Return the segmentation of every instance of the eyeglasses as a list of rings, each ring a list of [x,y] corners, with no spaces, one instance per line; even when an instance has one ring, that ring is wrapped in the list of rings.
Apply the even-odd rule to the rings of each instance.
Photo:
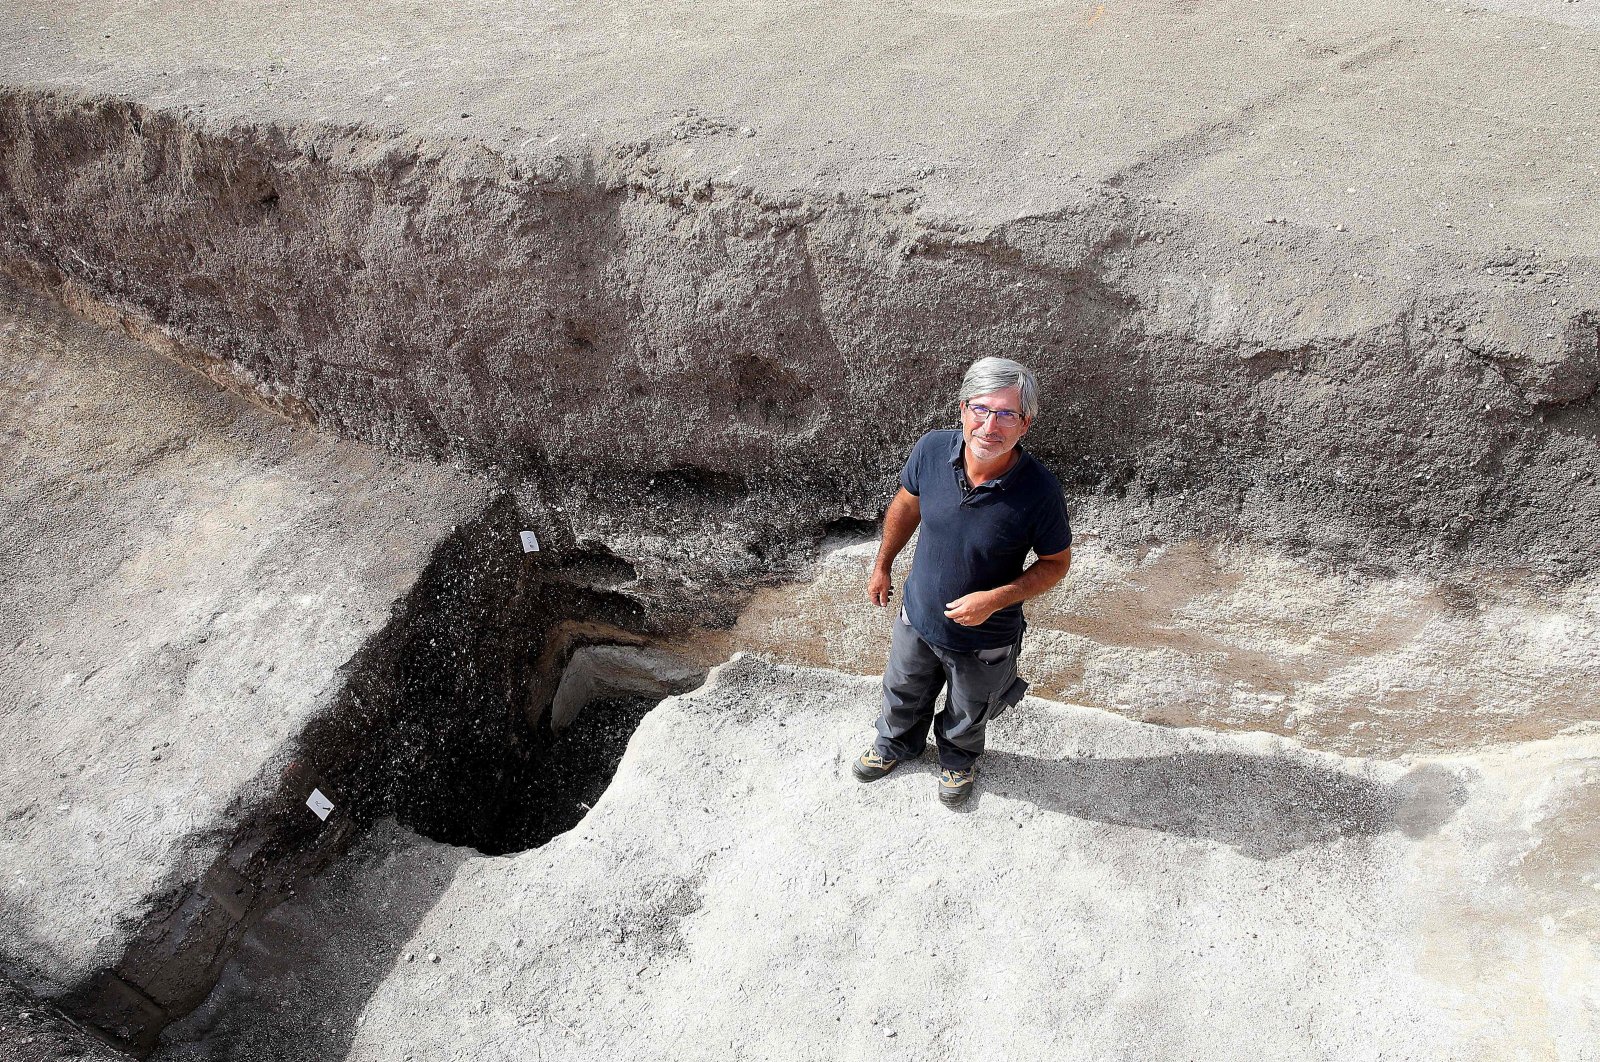
[[[1013,410],[995,409],[968,401],[963,401],[963,406],[981,423],[992,415],[995,419],[997,425],[1004,428],[1013,428],[1020,425],[1023,418],[1021,414]]]

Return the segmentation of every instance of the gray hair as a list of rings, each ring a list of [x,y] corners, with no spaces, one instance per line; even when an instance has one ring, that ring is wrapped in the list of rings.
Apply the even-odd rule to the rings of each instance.
[[[1019,388],[1021,411],[1024,417],[1031,421],[1037,413],[1039,402],[1039,388],[1037,378],[1033,372],[1016,361],[994,356],[977,359],[968,369],[961,384],[958,399],[964,402],[974,397],[1013,387]]]

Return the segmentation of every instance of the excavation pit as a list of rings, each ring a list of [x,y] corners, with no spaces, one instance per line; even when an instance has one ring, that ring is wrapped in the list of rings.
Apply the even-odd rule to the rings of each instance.
[[[635,730],[658,701],[647,698],[605,698],[587,704],[572,725],[541,740],[533,754],[526,757],[509,772],[508,801],[491,826],[478,833],[481,841],[473,846],[487,855],[509,854],[536,847],[575,827],[601,798],[612,779]]]
[[[125,1047],[147,1051],[163,1026],[202,1000],[244,932],[272,907],[334,861],[374,818],[393,815],[447,841],[503,853],[545,841],[596,801],[645,705],[697,681],[702,671],[680,669],[673,681],[613,690],[600,672],[566,711],[573,725],[558,741],[547,709],[568,659],[620,638],[637,660],[660,630],[651,600],[628,596],[636,570],[603,546],[580,547],[554,528],[542,553],[523,554],[517,531],[526,524],[508,493],[476,474],[349,447],[253,408],[139,344],[91,327],[6,282],[0,283],[0,362],[11,474],[4,495],[4,708],[7,723],[32,735],[5,753],[4,865],[27,869],[0,883],[5,975]],[[314,792],[333,805],[325,821],[306,805]],[[79,902],[44,908],[47,897],[65,892]]]
[[[0,19],[0,268],[96,322],[75,339],[59,328],[6,364],[7,452],[22,468],[3,488],[1,707],[29,738],[3,750],[0,974],[145,1048],[164,1025],[172,1059],[748,1057],[1365,1057],[1589,1059],[1598,1031],[1594,675],[1600,672],[1600,322],[1592,14],[1542,1],[1235,4],[1227,19],[1188,4],[654,5],[279,5],[206,21],[175,2],[70,5],[18,0]],[[1041,696],[1006,715],[971,811],[938,818],[926,762],[864,790],[845,771],[870,732],[885,616],[861,603],[862,555],[829,558],[802,588],[821,529],[872,528],[912,440],[953,420],[952,386],[976,352],[1013,356],[1042,372],[1047,397],[1027,445],[1063,478],[1079,535],[1069,585],[1032,607],[1023,667]],[[636,656],[673,646],[703,669],[756,650],[645,714],[603,799],[570,802],[622,733],[583,734],[611,701],[638,698]],[[207,396],[180,410],[157,368],[107,374],[104,328],[142,336],[293,424]],[[523,822],[544,779],[564,818]],[[314,788],[335,802],[326,823],[305,806]],[[519,531],[537,531],[544,555],[520,555]]]
[[[435,840],[497,856],[536,846],[573,825],[599,797],[643,714],[664,696],[698,685],[705,670],[649,646],[683,616],[664,616],[628,590],[635,577],[632,567],[604,548],[563,548],[553,543],[532,554],[518,548],[520,519],[511,500],[502,500],[481,522],[465,529],[440,550],[414,594],[414,613],[402,628],[392,683],[396,705],[381,752],[362,754],[370,780],[351,780],[365,821],[387,815]]]
[[[584,581],[588,574],[607,567],[604,556],[533,554],[508,549],[510,522],[500,521],[491,533],[480,529],[438,559],[438,571],[419,588],[417,614],[406,631],[394,679],[395,711],[386,750],[369,760],[370,782],[353,781],[365,819],[389,814],[427,837],[497,855],[537,846],[573,823],[572,810],[597,799],[638,720],[654,701],[597,704],[586,698],[568,729],[557,734],[548,708],[570,657],[593,648],[571,633],[595,627],[626,634],[644,615],[639,605],[608,589],[593,590]]]
[[[407,722],[395,738],[397,753],[388,763],[388,799],[373,808],[372,815],[390,815],[427,838],[494,856],[512,854],[543,844],[576,825],[602,796],[638,725],[664,695],[696,686],[704,672],[681,663],[646,684],[654,695],[637,695],[641,682],[619,685],[572,662],[614,648],[637,659],[643,640],[622,646],[566,644],[567,661],[556,671],[539,671],[536,664],[549,659],[547,636],[579,620],[548,627],[544,637],[514,637],[517,655],[508,662],[510,673],[528,668],[525,685],[505,681],[506,673],[478,658],[469,666],[446,670],[432,654],[408,654],[399,679]],[[551,703],[561,697],[564,677],[576,668],[585,670],[584,700],[573,700],[569,682],[561,718],[551,711]],[[464,661],[473,650],[456,647],[445,652],[449,659]]]

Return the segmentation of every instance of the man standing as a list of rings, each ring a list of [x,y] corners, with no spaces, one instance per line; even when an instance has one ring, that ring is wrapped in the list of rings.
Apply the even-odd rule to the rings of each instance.
[[[887,510],[881,545],[867,589],[869,600],[881,607],[891,602],[891,563],[922,525],[902,608],[894,623],[891,652],[883,680],[883,708],[877,723],[877,740],[857,759],[852,771],[863,783],[885,776],[902,760],[920,756],[931,724],[939,747],[941,801],[950,807],[963,803],[971,793],[988,721],[1021,698],[1028,685],[1016,675],[1024,626],[1021,603],[1055,586],[1069,569],[1071,533],[1057,478],[1018,444],[1038,413],[1038,383],[1032,371],[1009,359],[985,357],[970,365],[958,394],[962,429],[929,432],[916,443],[901,474],[901,487]],[[935,715],[933,702],[947,684],[945,708]],[[1038,559],[1025,567],[1030,549]]]

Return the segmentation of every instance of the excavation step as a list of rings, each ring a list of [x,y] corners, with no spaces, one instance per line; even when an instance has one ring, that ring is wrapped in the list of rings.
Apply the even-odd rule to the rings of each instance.
[[[869,787],[853,781],[848,764],[872,736],[876,681],[738,657],[691,694],[664,700],[640,726],[610,788],[578,827],[536,850],[490,859],[381,823],[338,867],[260,922],[201,1009],[170,1029],[157,1056],[164,1062],[276,1058],[711,1059],[1135,1058],[1196,1060],[1540,1057],[1583,1062],[1600,1032],[1592,989],[1600,975],[1592,870],[1599,735],[1560,738],[1468,756],[1389,762],[1316,754],[1282,738],[1151,726],[1093,710],[1029,698],[995,723],[972,803],[959,813],[939,805],[935,764],[916,760]]]
[[[1326,752],[1379,757],[1451,753],[1593,729],[1594,689],[1600,670],[1600,578],[1590,575],[1553,588],[1521,572],[1459,572],[1451,579],[1331,566],[1263,544],[1193,540],[1120,547],[1100,530],[1114,527],[1117,514],[1088,504],[1077,509],[1072,573],[1061,585],[1029,604],[1022,667],[1036,694],[1166,725],[1277,733]],[[677,645],[686,657],[708,667],[738,651],[752,651],[793,663],[877,676],[887,661],[891,614],[867,603],[864,592],[879,543],[870,539],[824,549],[807,582],[757,592],[728,631],[697,632]],[[895,568],[896,586],[905,585],[912,545]]]
[[[647,697],[654,701],[674,693],[681,693],[698,686],[705,677],[706,669],[663,650],[646,647],[615,645],[584,646],[573,653],[562,674],[550,707],[550,726],[558,731],[568,727],[590,703],[604,696]]]
[[[489,485],[472,476],[329,438],[253,406],[118,333],[95,329],[4,283],[0,288],[0,426],[5,438],[0,498],[0,712],[10,737],[0,744],[0,971],[37,996],[53,997],[135,1042],[200,999],[242,926],[349,836],[350,808],[331,771],[381,731],[391,627],[442,544],[486,509]]]

